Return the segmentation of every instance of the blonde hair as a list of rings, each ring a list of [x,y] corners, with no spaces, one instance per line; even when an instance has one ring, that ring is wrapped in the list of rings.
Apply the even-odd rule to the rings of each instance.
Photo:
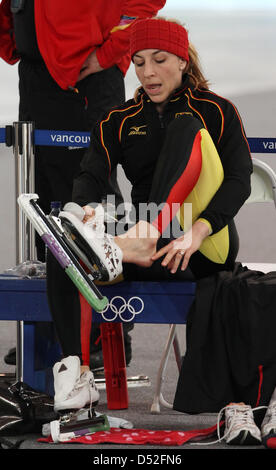
[[[203,73],[198,53],[195,47],[192,43],[189,43],[188,52],[189,57],[189,61],[186,67],[183,72],[187,74],[192,85],[194,85],[195,89],[202,89],[209,90],[209,81],[205,77]],[[184,27],[182,23],[175,19],[170,19],[160,16],[153,19],[160,19],[171,22],[176,23]],[[134,100],[137,102],[140,93],[141,87],[136,89],[134,96]]]

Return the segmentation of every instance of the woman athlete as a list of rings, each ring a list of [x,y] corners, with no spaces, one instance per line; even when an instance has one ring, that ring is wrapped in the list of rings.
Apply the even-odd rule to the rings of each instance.
[[[84,208],[84,223],[96,213],[90,204],[100,204],[106,193],[106,186],[113,168],[121,164],[132,187],[131,196],[136,215],[135,224],[126,232],[115,236],[114,241],[123,253],[123,279],[161,280],[166,279],[177,280],[198,279],[221,270],[232,270],[238,251],[238,238],[233,219],[250,194],[250,175],[252,171],[252,163],[248,144],[240,116],[232,103],[209,90],[208,83],[201,71],[196,51],[189,42],[186,29],[176,22],[158,18],[136,21],[131,27],[130,50],[136,73],[141,85],[134,98],[107,113],[92,131],[90,147],[82,161],[80,174],[74,182],[73,201]],[[99,397],[89,366],[89,345],[91,318],[91,310],[81,302],[77,290],[49,254],[47,279],[49,304],[65,359],[54,366],[55,389],[55,409],[81,408],[89,402],[91,394],[95,403]],[[159,209],[142,214],[141,208],[144,204]],[[175,221],[183,231],[175,236]],[[192,207],[191,215],[187,216],[186,207]]]

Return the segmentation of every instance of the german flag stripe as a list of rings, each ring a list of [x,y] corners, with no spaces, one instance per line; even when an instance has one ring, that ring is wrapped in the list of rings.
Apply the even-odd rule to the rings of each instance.
[[[179,208],[176,203],[182,204],[195,186],[200,175],[202,164],[201,131],[198,131],[194,139],[192,148],[189,160],[183,172],[180,177],[171,189],[167,199],[163,210],[159,214],[153,223],[160,233],[164,232],[172,219],[174,218]],[[170,209],[168,212],[168,206]]]

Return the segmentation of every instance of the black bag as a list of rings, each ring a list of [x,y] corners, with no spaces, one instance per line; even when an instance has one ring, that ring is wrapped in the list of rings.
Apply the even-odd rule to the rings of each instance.
[[[19,381],[13,384],[6,382],[0,383],[0,436],[7,436],[30,433],[41,433],[42,425],[58,418],[56,413],[54,411],[54,402],[52,398],[45,394],[37,391],[33,389],[23,382]]]
[[[275,339],[276,321],[276,271],[267,273],[251,270],[237,262],[234,267],[233,271],[222,271],[212,276],[206,277],[197,282],[195,299],[189,311],[187,322],[187,348],[182,364],[173,405],[174,409],[181,412],[193,414],[200,413],[216,413],[230,402],[243,402],[253,407],[260,406],[267,406],[276,386],[276,343]],[[254,419],[257,425],[262,419],[263,410],[259,413],[254,413]]]

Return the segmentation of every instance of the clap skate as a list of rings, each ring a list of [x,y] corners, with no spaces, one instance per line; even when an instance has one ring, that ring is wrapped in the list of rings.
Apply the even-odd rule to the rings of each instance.
[[[53,369],[55,394],[54,399],[54,409],[60,415],[60,419],[50,422],[50,434],[54,442],[62,442],[101,430],[109,430],[109,424],[106,415],[96,415],[95,408],[98,403],[99,395],[94,379],[93,374],[89,369],[81,374],[80,369],[80,361],[78,356],[69,356],[56,363]]]
[[[46,216],[40,207],[37,202],[39,198],[37,194],[21,194],[17,200],[19,205],[46,245],[52,253],[66,273],[91,306],[98,312],[102,312],[108,303],[108,299],[102,295],[95,285],[93,281],[99,279],[100,275],[99,270],[95,269],[88,259],[86,261],[90,270],[88,274],[79,261],[79,250],[76,254],[76,247],[72,244],[71,239],[65,232],[58,217]]]
[[[91,434],[98,431],[108,431],[110,427],[107,416],[105,415],[97,415],[93,408],[92,412],[86,412],[89,418],[84,418],[85,413],[81,410],[73,412],[62,414],[60,420],[56,420],[51,422],[49,432],[53,441],[57,443],[58,442],[63,442],[70,441],[71,439]]]
[[[82,260],[87,267],[97,272],[99,277],[103,281],[110,281],[115,279],[122,271],[122,253],[120,248],[114,241],[112,236],[108,235],[105,231],[105,214],[102,205],[98,205],[95,210],[95,215],[90,220],[85,223],[82,222],[85,214],[83,209],[75,203],[70,202],[65,205],[63,209],[59,214],[60,222],[67,236],[71,241],[72,247]]]

